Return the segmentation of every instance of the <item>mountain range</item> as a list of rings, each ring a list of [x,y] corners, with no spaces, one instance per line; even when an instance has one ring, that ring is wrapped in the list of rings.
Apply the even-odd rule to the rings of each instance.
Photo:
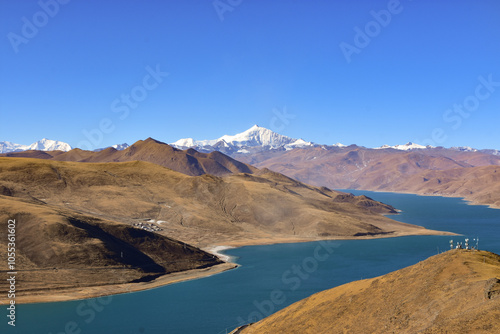
[[[281,152],[276,151],[243,156],[232,156],[240,161],[248,163],[258,168],[268,168],[303,182],[335,189],[359,189],[377,191],[391,191],[413,193],[425,195],[435,195],[461,197],[478,204],[485,204],[500,208],[500,156],[481,151],[469,151],[439,148],[433,148],[406,150],[388,149],[371,149],[355,146],[349,146],[344,148],[326,147],[317,147]]]
[[[265,128],[255,125],[249,129],[236,135],[225,135],[215,140],[195,140],[191,138],[181,139],[169,145],[152,139],[140,141],[129,147],[126,143],[93,152],[76,149],[68,151],[70,145],[46,139],[23,148],[40,150],[21,151],[22,146],[6,142],[0,143],[3,152],[11,150],[18,152],[3,153],[7,156],[28,157],[67,161],[94,162],[109,162],[141,160],[151,162],[192,175],[212,174],[220,176],[238,172],[250,173],[251,166],[270,169],[309,184],[337,189],[362,189],[367,190],[408,192],[429,195],[464,197],[472,202],[500,207],[500,173],[496,173],[496,166],[500,166],[500,151],[492,149],[480,150],[469,147],[455,147],[449,148],[424,146],[409,142],[403,145],[385,146],[370,148],[354,145],[322,145],[281,135]],[[149,151],[136,148],[142,145],[148,145]],[[50,151],[54,148],[60,148],[60,151]]]
[[[299,139],[291,138],[277,133],[265,128],[254,125],[249,129],[241,133],[234,135],[225,135],[217,139],[211,140],[195,140],[191,138],[181,139],[169,145],[171,145],[180,149],[193,148],[201,152],[206,152],[219,151],[227,154],[240,153],[247,154],[270,150],[290,150],[295,148],[316,146],[315,144]]]
[[[195,140],[192,138],[179,139],[169,145],[182,150],[192,148],[200,152],[209,153],[214,151],[218,151],[229,155],[236,154],[251,154],[268,151],[288,151],[296,148],[329,147],[346,147],[348,146],[340,143],[331,145],[315,143],[282,135],[266,128],[255,125],[247,130],[235,135],[223,135],[217,139],[205,140]],[[0,153],[4,153],[17,152],[29,150],[52,151],[56,150],[67,151],[73,149],[69,144],[62,142],[45,138],[30,145],[25,145],[13,143],[6,141],[0,142]],[[405,151],[437,148],[432,146],[425,146],[410,142],[405,144],[395,145],[383,145],[374,149],[392,149]],[[500,155],[500,151],[493,149],[484,149],[480,150],[466,146],[464,147],[451,147],[450,150],[465,152],[481,152],[494,155]],[[111,147],[117,150],[123,150],[130,146],[126,143],[122,143],[94,150],[101,151]],[[354,144],[352,146],[358,146]]]
[[[68,151],[73,148],[67,143],[55,140],[51,140],[44,138],[30,145],[25,145],[13,143],[6,141],[0,142],[0,153],[18,152],[23,151],[29,150],[50,151],[60,150],[61,151]]]

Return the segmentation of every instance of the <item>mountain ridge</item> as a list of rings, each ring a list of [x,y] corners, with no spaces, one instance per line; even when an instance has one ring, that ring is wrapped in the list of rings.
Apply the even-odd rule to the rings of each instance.
[[[215,150],[228,154],[239,153],[255,153],[258,146],[262,150],[275,150],[279,149],[290,150],[295,148],[314,147],[345,147],[354,145],[360,147],[365,147],[354,144],[350,145],[345,145],[341,143],[331,144],[320,144],[307,141],[301,138],[298,139],[286,136],[260,126],[255,125],[250,128],[242,132],[235,135],[223,135],[217,139],[207,140],[196,140],[192,138],[183,138],[171,143],[171,146],[181,149],[193,148],[201,152],[208,153]],[[7,141],[0,142],[0,153],[6,153],[23,151],[28,150],[42,150],[44,151],[59,150],[67,151],[72,149],[70,145],[66,143],[58,141],[52,141],[45,138],[30,145],[26,145],[18,144]],[[410,141],[406,144],[388,145],[383,145],[372,149],[414,150],[440,148],[434,146],[417,144]],[[478,149],[466,146],[447,148],[451,150],[476,152],[478,151],[494,155],[500,155],[500,151],[495,149]],[[94,150],[99,151],[112,147],[118,150],[126,149],[129,145],[126,143],[122,143]],[[61,146],[40,145],[43,141],[58,142]],[[251,152],[248,148],[254,148]]]
[[[162,142],[152,138],[141,140],[121,151],[111,147],[98,151],[85,151],[77,148],[67,152],[59,151],[27,151],[7,153],[2,155],[8,157],[14,157],[35,158],[62,161],[87,162],[122,162],[139,160],[154,163],[188,175],[196,176],[194,175],[212,174],[218,176],[226,175],[234,173],[254,173],[257,169],[250,165],[243,163],[217,151],[206,153],[199,152],[191,148],[186,150],[181,150]]]
[[[259,168],[268,168],[309,184],[337,189],[359,189],[375,191],[390,191],[414,193],[425,195],[434,195],[462,197],[477,204],[485,204],[500,208],[500,195],[498,187],[499,175],[497,171],[500,165],[500,156],[478,151],[467,151],[438,148],[432,148],[415,150],[371,149],[353,146],[342,148],[329,148],[319,147],[307,149],[300,149],[284,152],[271,152],[256,154],[250,156],[238,155],[237,159],[251,164]]]
[[[180,149],[193,148],[202,152],[207,152],[217,150],[227,154],[236,153],[247,153],[254,152],[258,150],[273,149],[282,149],[289,150],[298,147],[314,146],[313,142],[308,142],[302,139],[296,139],[282,135],[257,125],[255,125],[245,131],[234,135],[225,135],[213,140],[196,140],[189,138],[180,139],[170,145]]]

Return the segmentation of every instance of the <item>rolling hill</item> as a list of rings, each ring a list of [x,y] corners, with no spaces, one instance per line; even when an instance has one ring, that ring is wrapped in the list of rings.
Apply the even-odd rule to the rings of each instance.
[[[260,333],[408,333],[500,333],[500,256],[484,251],[453,250],[432,257],[417,264],[379,277],[353,282],[315,294],[284,309],[254,324],[232,333],[246,334]]]
[[[120,285],[126,284],[128,290],[133,283],[148,282],[167,274],[206,268],[223,264],[218,258],[197,248],[159,234],[135,228],[130,225],[86,215],[60,207],[45,204],[41,201],[33,198],[25,199],[1,195],[0,200],[0,247],[7,250],[7,222],[14,220],[16,228],[15,253],[15,262],[16,280],[20,282],[16,287],[16,302],[74,299],[127,291]],[[0,271],[7,271],[7,252],[0,252]],[[8,282],[2,279],[0,287],[3,291],[8,291]],[[4,194],[9,193],[2,188]],[[131,290],[137,290],[137,285]]]

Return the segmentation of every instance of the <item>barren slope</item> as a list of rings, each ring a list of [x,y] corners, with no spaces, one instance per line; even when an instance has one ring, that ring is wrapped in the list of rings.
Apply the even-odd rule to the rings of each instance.
[[[259,168],[268,168],[307,183],[319,186],[326,186],[331,188],[360,189],[379,191],[392,191],[411,192],[421,194],[436,194],[463,197],[478,203],[498,206],[500,202],[500,192],[498,192],[498,182],[490,182],[496,180],[495,168],[487,166],[500,166],[500,157],[480,152],[464,152],[440,148],[410,151],[402,151],[391,149],[383,150],[369,149],[353,146],[343,148],[330,147],[326,148],[321,147],[298,149],[285,152],[268,152],[264,154],[249,156],[237,156],[237,158],[252,164]],[[471,183],[472,178],[477,180]]]
[[[163,275],[187,270],[206,268],[223,263],[218,258],[194,247],[158,234],[135,228],[129,225],[79,214],[69,210],[44,204],[35,200],[26,200],[0,195],[0,247],[7,250],[7,224],[9,220],[15,220],[15,251],[15,267],[17,284],[16,302],[32,301],[39,297],[60,298],[71,290],[107,286],[114,290],[116,284],[147,282]],[[0,255],[0,271],[7,271],[7,252],[3,251]],[[8,292],[6,279],[0,281],[0,290]],[[107,294],[105,290],[96,291],[95,295]],[[85,294],[74,297],[89,297]]]
[[[353,282],[315,294],[284,309],[238,332],[242,334],[259,333],[397,333],[500,333],[500,257],[495,254],[483,251],[452,250],[432,257],[413,266],[375,278]]]
[[[415,175],[411,176],[399,183],[391,187],[391,190],[396,191],[409,192],[428,195],[460,196],[476,204],[488,204],[493,207],[500,208],[500,166],[483,166],[479,167],[459,168],[442,171],[428,171]]]

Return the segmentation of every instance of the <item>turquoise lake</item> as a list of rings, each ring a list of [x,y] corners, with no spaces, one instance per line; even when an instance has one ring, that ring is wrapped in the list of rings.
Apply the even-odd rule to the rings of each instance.
[[[462,199],[347,190],[357,195],[363,194],[402,210],[401,214],[390,216],[395,220],[423,226],[427,228],[455,232],[465,236],[422,236],[364,240],[333,241],[244,247],[224,252],[234,257],[241,266],[237,269],[209,277],[162,287],[146,291],[80,301],[23,305],[17,307],[16,328],[8,326],[5,307],[2,316],[1,333],[72,333],[97,333],[144,334],[163,333],[216,334],[229,332],[243,322],[255,321],[314,293],[355,280],[378,276],[416,263],[428,257],[449,249],[449,240],[463,241],[466,236],[472,239],[479,237],[479,248],[500,254],[500,210],[468,205]]]

